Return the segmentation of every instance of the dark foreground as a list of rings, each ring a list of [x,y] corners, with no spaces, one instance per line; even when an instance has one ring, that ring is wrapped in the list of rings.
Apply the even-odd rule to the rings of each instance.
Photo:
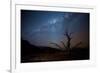
[[[64,51],[49,47],[38,47],[30,44],[26,41],[25,40],[21,40],[21,63],[35,62],[39,62],[52,61],[66,61],[71,60],[69,61],[74,60],[88,60],[89,58],[89,49],[87,48],[74,48],[69,51]]]

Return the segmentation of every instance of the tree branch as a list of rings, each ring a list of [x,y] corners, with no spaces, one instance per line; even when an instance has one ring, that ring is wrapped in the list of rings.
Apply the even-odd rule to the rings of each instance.
[[[62,40],[61,42],[66,50],[66,48],[67,48],[64,42]]]
[[[71,38],[71,35],[75,32],[70,32],[69,35]]]
[[[82,44],[82,42],[80,42],[76,44],[73,48],[75,48]]]
[[[62,48],[62,47],[55,43],[51,43],[49,44],[53,44],[57,47]]]

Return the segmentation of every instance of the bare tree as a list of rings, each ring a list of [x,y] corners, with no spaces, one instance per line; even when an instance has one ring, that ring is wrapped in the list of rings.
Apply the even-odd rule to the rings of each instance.
[[[66,41],[65,42],[61,41],[61,42],[63,46],[63,47],[60,46],[59,44],[55,43],[50,43],[52,44],[59,48],[64,48],[68,53],[71,49],[71,48],[75,48],[82,44],[82,42],[79,42],[74,45],[76,46],[72,46],[71,41],[73,38],[72,39],[73,32],[69,32],[68,30],[70,30],[68,28],[70,27],[66,28],[67,29],[64,35],[66,37]],[[73,19],[68,19],[68,15],[66,18],[66,13],[63,17],[64,19],[63,23],[64,22],[63,24],[66,24],[64,25],[68,24],[67,20],[71,20],[70,21]]]
[[[66,38],[66,42],[65,43],[63,41],[61,41],[62,44],[63,45],[63,47],[60,46],[59,44],[56,43],[50,43],[56,46],[56,47],[65,49],[68,52],[71,50],[71,48],[77,48],[79,45],[81,45],[82,43],[81,41],[75,44],[75,46],[73,46],[71,45],[72,36],[73,32],[70,32],[70,33],[66,32],[64,35],[65,35]],[[71,47],[72,46],[72,47]]]
[[[65,35],[67,39],[67,41],[66,46],[67,44],[66,48],[69,49],[71,48],[71,44],[72,36],[72,32],[70,33],[66,32]]]

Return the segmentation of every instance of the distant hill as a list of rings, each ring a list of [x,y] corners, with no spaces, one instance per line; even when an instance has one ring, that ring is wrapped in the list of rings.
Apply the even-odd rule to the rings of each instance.
[[[38,50],[36,49],[39,49],[37,46],[31,45],[28,41],[24,40],[21,39],[21,56],[25,56],[30,54],[36,51]],[[33,50],[33,48],[34,48],[34,49]]]
[[[34,56],[34,58],[37,54],[44,53],[48,53],[46,52],[52,53],[62,51],[55,48],[48,47],[36,46],[31,44],[26,40],[21,39],[21,59],[25,59],[25,57],[30,56]]]

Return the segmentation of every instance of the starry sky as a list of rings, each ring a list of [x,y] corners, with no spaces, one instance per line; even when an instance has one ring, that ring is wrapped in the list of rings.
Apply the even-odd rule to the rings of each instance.
[[[66,42],[66,37],[64,35],[66,31],[71,32],[73,32],[72,36],[71,45],[72,46],[73,46],[80,41],[82,42],[82,47],[86,47],[89,46],[89,13],[83,13],[69,12],[47,11],[43,11],[27,10],[21,10],[21,38],[23,38],[23,39],[28,41],[29,42],[34,45],[41,46],[45,46],[56,47],[53,45],[49,43],[56,43],[60,45],[61,46],[62,46],[61,41]]]

